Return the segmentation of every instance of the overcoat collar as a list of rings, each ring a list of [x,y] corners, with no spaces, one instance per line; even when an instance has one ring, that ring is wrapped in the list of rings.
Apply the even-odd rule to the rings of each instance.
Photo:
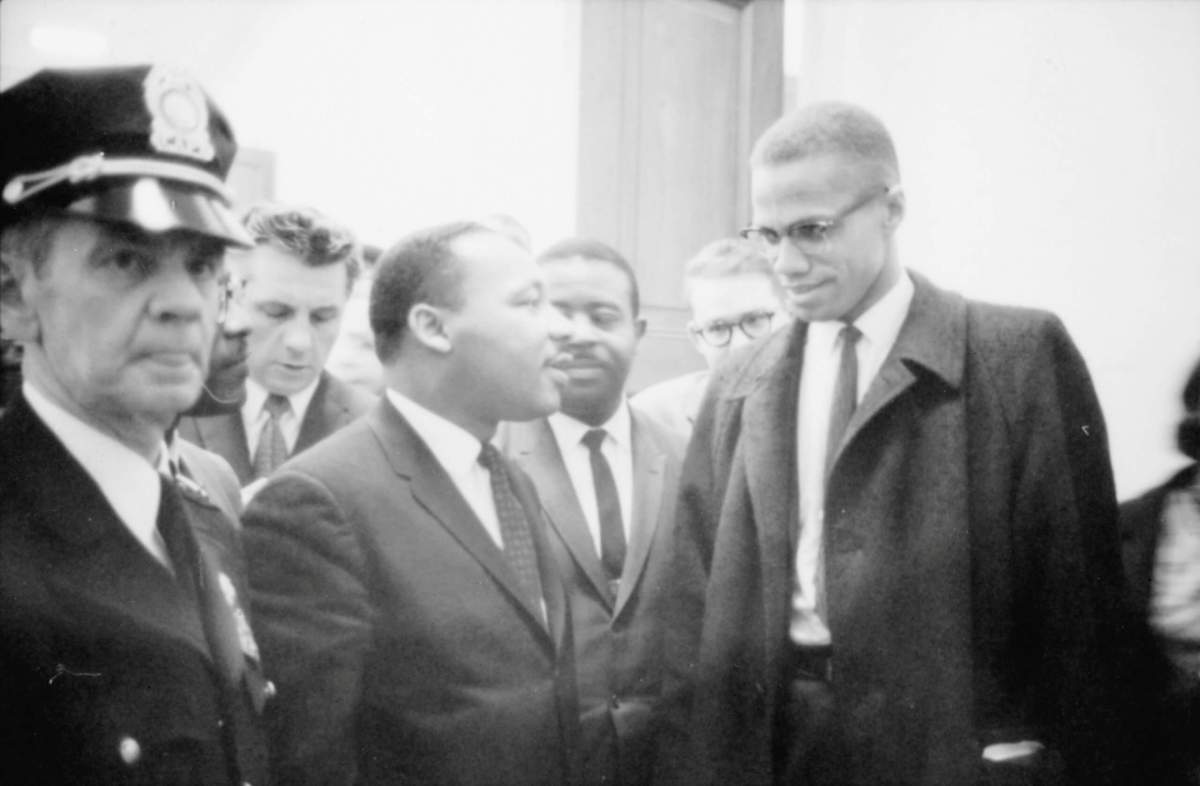
[[[526,616],[547,645],[553,648],[554,642],[542,621],[541,612],[526,595],[504,556],[422,439],[385,397],[370,410],[365,417],[392,469],[408,485],[413,498],[475,558]],[[562,605],[555,596],[562,590],[554,573],[545,569],[546,551],[537,530],[537,517],[541,513],[522,483],[510,473],[509,480],[533,527],[549,621],[556,639],[564,626]]]

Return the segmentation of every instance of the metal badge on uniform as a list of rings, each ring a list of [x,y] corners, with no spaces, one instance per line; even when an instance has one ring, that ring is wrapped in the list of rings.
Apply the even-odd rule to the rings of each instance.
[[[209,132],[208,106],[200,85],[181,71],[155,65],[148,73],[144,83],[145,102],[152,120],[150,143],[159,152],[178,155],[202,161],[211,161],[215,155],[214,145]]]
[[[226,573],[221,572],[218,578],[220,587],[225,600],[231,611],[236,622],[237,631],[241,650],[245,656],[256,662],[260,661],[259,650],[245,614],[240,605],[236,589],[232,581]]]

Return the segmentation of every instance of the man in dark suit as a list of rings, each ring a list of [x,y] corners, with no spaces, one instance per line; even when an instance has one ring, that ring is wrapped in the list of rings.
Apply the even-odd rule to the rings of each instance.
[[[181,436],[227,459],[244,487],[267,476],[289,456],[307,449],[364,413],[375,399],[323,371],[337,335],[345,306],[358,271],[358,247],[350,233],[312,209],[278,205],[262,205],[249,210],[243,221],[256,246],[248,252],[230,255],[237,286],[236,298],[245,310],[249,324],[247,361],[249,374],[244,402],[238,412],[183,419],[179,429]]]
[[[199,395],[217,324],[224,249],[250,243],[230,213],[223,182],[236,150],[226,118],[194,81],[168,68],[141,67],[40,72],[0,94],[4,122],[0,179],[3,184],[0,308],[4,334],[23,344],[21,391],[0,424],[0,783],[207,784],[265,782],[267,758],[258,716],[270,692],[239,598],[248,596],[234,527],[195,481],[173,477],[163,433]]]
[[[822,102],[783,117],[759,139],[751,159],[753,227],[743,232],[770,253],[797,324],[735,355],[716,372],[690,445],[683,474],[673,588],[679,598],[667,636],[672,722],[662,774],[688,782],[844,784],[1129,783],[1122,765],[1135,735],[1117,736],[1117,687],[1128,677],[1120,650],[1124,627],[1114,494],[1104,424],[1085,365],[1058,319],[1045,312],[980,304],[942,290],[900,265],[893,240],[906,206],[890,136],[876,117],[853,105]]]
[[[561,412],[539,420],[505,425],[504,447],[530,475],[538,489],[552,526],[551,545],[567,583],[573,623],[580,702],[584,777],[587,784],[646,784],[651,776],[661,677],[661,632],[665,613],[667,557],[670,549],[683,437],[629,406],[624,395],[625,382],[646,322],[638,315],[639,299],[634,271],[620,253],[600,242],[575,239],[557,243],[539,256],[551,304],[561,312],[570,326],[564,348],[570,356]]]
[[[244,518],[256,621],[267,665],[279,687],[279,700],[270,723],[277,776],[285,783],[558,784],[575,782],[577,720],[568,608],[533,485],[488,442],[500,421],[541,417],[558,408],[564,376],[553,340],[561,337],[562,319],[546,306],[541,273],[528,253],[495,231],[467,222],[425,230],[404,239],[381,256],[371,297],[370,318],[386,380],[386,396],[366,416],[284,465],[251,502]]]

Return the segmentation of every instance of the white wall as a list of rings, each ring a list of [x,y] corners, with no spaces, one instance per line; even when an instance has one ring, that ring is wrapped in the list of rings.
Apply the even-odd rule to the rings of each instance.
[[[902,260],[944,285],[983,299],[1048,308],[1061,315],[1089,363],[1108,422],[1119,494],[1127,496],[1155,483],[1184,460],[1172,448],[1181,384],[1200,351],[1200,2],[1155,0],[904,0],[788,0],[786,72],[794,79],[789,105],[830,97],[859,102],[877,113],[894,132],[910,209],[900,237]]]
[[[277,198],[312,204],[352,225],[367,241],[386,246],[410,229],[440,221],[503,211],[525,222],[538,244],[547,244],[573,231],[576,187],[578,0],[5,0],[0,6],[0,81],[5,87],[42,66],[161,61],[184,67],[205,85],[230,117],[241,143],[277,153]],[[79,38],[60,52],[34,46],[47,29],[67,30]]]

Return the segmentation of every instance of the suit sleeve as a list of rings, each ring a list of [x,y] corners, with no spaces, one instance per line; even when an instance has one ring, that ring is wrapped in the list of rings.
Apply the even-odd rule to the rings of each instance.
[[[1127,604],[1119,547],[1116,499],[1103,416],[1084,362],[1058,318],[1050,318],[1041,326],[1032,377],[1021,379],[1023,405],[1016,410],[1015,428],[1019,446],[1014,520],[1033,590],[1027,597],[1035,624],[1030,632],[1037,649],[1032,686],[1033,705],[1052,747],[1063,755],[1069,783],[1130,783],[1128,767],[1137,754],[1138,736],[1126,699],[1141,636]]]
[[[321,483],[294,471],[278,475],[253,499],[244,516],[244,535],[250,575],[255,626],[267,676],[277,684],[278,696],[267,709],[274,774],[277,782],[292,784],[353,784],[357,776],[355,728],[365,658],[370,636],[370,609],[365,581],[365,558],[357,536],[339,503]]]

